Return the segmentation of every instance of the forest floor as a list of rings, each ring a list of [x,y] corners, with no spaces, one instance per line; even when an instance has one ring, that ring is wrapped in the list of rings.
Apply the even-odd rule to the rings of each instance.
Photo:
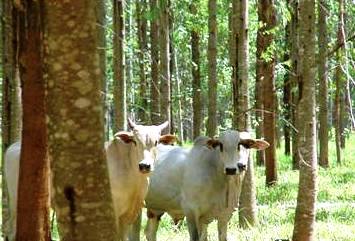
[[[355,132],[347,140],[347,146],[343,153],[343,165],[336,165],[335,145],[333,141],[329,142],[330,154],[330,169],[319,168],[316,226],[316,240],[323,241],[355,241]],[[268,188],[265,187],[264,167],[256,167],[256,172],[258,217],[258,224],[254,227],[246,230],[238,228],[238,216],[236,211],[228,227],[228,234],[229,240],[268,241],[273,241],[278,239],[291,240],[293,229],[293,225],[297,195],[298,183],[299,176],[297,171],[292,170],[291,158],[284,155],[282,147],[277,151],[278,157],[278,182],[276,186]],[[164,214],[158,233],[158,241],[181,241],[189,240],[186,221],[179,227],[174,226],[170,217]],[[209,225],[209,240],[214,241],[218,241],[216,221]],[[53,238],[58,241],[58,234],[54,231]],[[141,235],[143,241],[144,233],[142,228]],[[146,223],[146,217],[143,220],[143,227]]]

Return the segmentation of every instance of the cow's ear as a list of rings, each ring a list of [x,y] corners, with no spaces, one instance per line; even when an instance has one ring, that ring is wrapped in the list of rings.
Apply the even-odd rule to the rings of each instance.
[[[169,125],[169,121],[167,121],[163,123],[158,126],[160,130],[161,131],[162,131],[168,127]]]
[[[128,127],[132,130],[134,130],[136,126],[136,124],[129,118],[127,118],[128,123]]]
[[[162,136],[159,139],[159,143],[166,145],[173,145],[176,141],[177,143],[177,137],[175,135],[167,134]]]
[[[136,140],[135,142],[134,137],[131,133],[127,132],[119,132],[115,134],[114,137],[121,140],[122,141],[127,144],[130,143],[134,143],[136,146]]]
[[[259,150],[263,150],[269,147],[270,145],[269,143],[264,140],[258,139],[242,139],[239,143],[239,145],[241,145],[248,149],[253,148]]]
[[[214,149],[218,146],[220,147],[220,151],[223,152],[223,145],[219,140],[213,139],[209,139],[207,142],[207,147],[210,149]]]

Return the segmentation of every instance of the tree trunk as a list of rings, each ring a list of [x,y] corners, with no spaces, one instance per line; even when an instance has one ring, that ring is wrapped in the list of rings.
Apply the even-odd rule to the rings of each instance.
[[[148,97],[147,93],[148,85],[146,70],[145,59],[146,61],[146,55],[148,51],[147,40],[147,21],[145,17],[146,9],[147,7],[146,0],[141,0],[136,2],[137,22],[138,43],[139,49],[138,53],[139,69],[139,76],[140,80],[139,83],[138,106],[138,120],[143,123],[149,122],[148,111]]]
[[[270,143],[270,147],[265,150],[265,163],[266,185],[269,186],[274,185],[277,181],[276,152],[276,117],[275,112],[276,108],[276,95],[274,74],[275,70],[275,53],[269,53],[267,58],[263,57],[270,48],[273,43],[273,35],[272,31],[276,24],[276,15],[273,0],[258,0],[258,20],[262,27],[258,29],[257,48],[257,52],[258,74],[263,84],[263,106],[265,111],[263,121],[263,130],[266,141]]]
[[[208,22],[209,35],[208,40],[208,109],[207,132],[207,136],[212,137],[216,135],[217,127],[217,17],[216,19],[217,11],[217,5],[216,0],[208,0],[208,11],[209,15]]]
[[[319,16],[318,21],[318,44],[319,48],[318,59],[318,67],[319,89],[319,127],[319,137],[320,153],[319,162],[320,166],[325,167],[329,167],[328,154],[328,97],[328,80],[327,51],[328,47],[327,26],[327,4],[325,0],[318,1],[318,12]]]
[[[192,92],[193,126],[193,139],[201,135],[202,113],[202,101],[201,97],[202,91],[201,87],[200,66],[200,37],[198,29],[191,29],[191,39],[192,73]],[[194,18],[198,18],[196,5],[192,2],[190,6],[190,11]]]
[[[292,166],[294,170],[299,168],[298,141],[298,113],[297,115],[299,98],[301,94],[299,89],[300,85],[299,80],[300,72],[299,68],[300,64],[299,49],[299,24],[298,20],[299,16],[298,0],[292,2],[290,7],[291,17],[291,55],[290,53],[291,61],[290,83],[292,87],[291,101],[292,105],[291,112],[292,123],[294,127],[292,134]]]
[[[302,160],[299,164],[300,169],[299,184],[299,188],[297,202],[294,231],[292,240],[297,241],[310,241],[315,239],[315,218],[316,210],[315,210],[317,178],[317,162],[316,139],[316,125],[315,102],[315,80],[316,76],[315,69],[316,64],[315,59],[315,1],[303,0],[300,3],[300,45],[302,54],[301,71],[301,83],[299,109],[299,123],[299,133],[298,137],[300,160]]]
[[[159,0],[160,10],[160,36],[159,34],[160,42],[159,40],[160,47],[160,105],[161,121],[169,121],[171,124],[171,112],[170,108],[171,104],[170,83],[170,52],[169,47],[170,49],[169,30],[169,9],[168,0]],[[169,126],[165,131],[170,134],[170,123]]]
[[[125,26],[124,30],[125,42],[127,47],[124,48],[125,75],[126,88],[126,113],[127,111],[133,116],[131,117],[136,118],[136,114],[135,107],[136,104],[135,91],[127,91],[128,90],[133,90],[136,88],[136,84],[133,80],[133,68],[132,61],[133,57],[132,57],[135,53],[135,48],[131,47],[133,44],[133,36],[132,32],[133,32],[132,16],[133,0],[121,0],[124,4],[124,12],[125,18],[124,16],[125,23],[124,21]]]
[[[13,7],[12,1],[2,1],[1,4],[2,16],[1,20],[2,42],[2,105],[1,130],[2,150],[1,154],[2,158],[1,166],[3,169],[4,154],[8,147],[13,143],[19,140],[22,127],[21,93],[18,60],[18,13],[17,9]],[[7,221],[9,219],[8,200],[6,182],[3,174],[2,177],[2,230],[5,237],[7,236],[10,231],[10,227]]]
[[[150,0],[150,11],[152,15],[150,26],[150,30],[151,52],[151,82],[150,89],[151,87],[150,95],[151,105],[150,107],[151,111],[150,116],[152,124],[156,124],[160,123],[160,102],[159,79],[159,45],[156,43],[159,43],[159,31],[158,33],[159,28],[158,7],[157,0]]]
[[[47,155],[47,134],[45,108],[45,90],[44,69],[43,52],[44,48],[43,35],[44,28],[43,24],[44,12],[44,5],[43,1],[28,1],[21,1],[23,8],[20,12],[19,45],[20,72],[23,90],[22,92],[23,106],[23,125],[20,162],[18,193],[17,210],[16,240],[21,241],[31,240],[46,241],[50,241],[49,232],[49,163]]]
[[[285,122],[283,125],[284,135],[284,139],[285,143],[284,152],[285,155],[290,156],[291,152],[291,134],[292,128],[291,130],[292,120],[291,118],[292,114],[292,110],[291,112],[292,107],[291,98],[292,94],[291,90],[290,73],[290,68],[286,65],[285,67],[287,72],[286,73],[284,77],[283,96],[283,109],[284,114]],[[285,48],[284,62],[289,61],[290,56],[291,36],[291,22],[289,21],[286,26],[285,31],[286,50]]]
[[[127,125],[126,120],[127,120],[126,107],[127,109],[126,88],[125,70],[124,61],[124,49],[125,33],[124,16],[124,12],[123,8],[124,4],[123,0],[113,0],[113,26],[114,32],[113,43],[114,53],[114,64],[113,68],[114,74],[114,102],[115,110],[114,108],[115,116],[115,123],[114,134],[119,130],[125,130]]]
[[[48,31],[48,49],[46,62],[48,66],[47,108],[48,118],[49,154],[51,162],[54,196],[59,231],[62,240],[84,241],[105,240],[109,241],[117,240],[117,233],[108,175],[107,164],[104,157],[104,145],[102,109],[100,94],[97,90],[101,87],[102,72],[99,61],[99,55],[97,47],[98,41],[98,30],[96,26],[95,1],[74,1],[67,3],[51,0],[46,2]]]
[[[234,105],[237,104],[237,106],[234,106],[234,110],[238,110],[238,112],[234,112],[234,126],[243,131],[248,131],[249,127],[248,98],[248,19],[248,0],[243,0],[241,1],[233,1],[233,14],[232,19],[235,36],[235,39],[233,36],[233,41],[236,41],[235,46],[236,56],[234,68],[236,72],[235,75],[233,93],[234,91]],[[239,225],[245,228],[256,223],[256,197],[253,162],[251,157],[248,162],[248,168],[242,184],[242,193],[240,198],[239,213]]]

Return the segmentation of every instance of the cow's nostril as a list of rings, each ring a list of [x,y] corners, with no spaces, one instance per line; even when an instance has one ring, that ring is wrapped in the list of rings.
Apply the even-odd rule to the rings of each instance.
[[[150,164],[148,164],[140,163],[139,166],[139,170],[144,173],[149,172],[151,168]]]
[[[225,171],[226,175],[236,175],[236,173],[237,169],[235,168],[225,168]]]
[[[238,167],[239,171],[245,171],[246,169],[246,164],[240,163],[238,163]]]

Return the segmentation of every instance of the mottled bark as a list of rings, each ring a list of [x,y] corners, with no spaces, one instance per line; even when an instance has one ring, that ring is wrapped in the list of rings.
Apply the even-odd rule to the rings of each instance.
[[[133,38],[133,21],[132,14],[133,0],[123,0],[124,6],[124,12],[125,18],[124,16],[125,24],[124,33],[125,39],[124,39],[127,47],[124,48],[125,75],[126,89],[126,109],[130,110],[135,109],[136,102],[135,91],[129,91],[136,88],[136,84],[133,80],[133,69],[132,60],[136,58],[132,57],[135,55],[135,48],[131,47],[133,44],[132,36]],[[132,114],[135,119],[136,115],[136,111],[132,111],[131,116]]]
[[[206,135],[212,137],[216,135],[217,127],[217,15],[217,5],[216,0],[208,0],[208,11],[209,15],[208,22],[209,35],[208,40],[208,51],[207,55],[208,61],[208,110],[207,131]]]
[[[51,0],[46,1],[48,32],[48,50],[46,57],[48,73],[47,101],[49,149],[49,154],[51,161],[54,200],[61,240],[85,241],[104,240],[110,241],[118,239],[110,189],[107,166],[104,154],[104,145],[102,109],[100,93],[96,90],[101,88],[102,71],[100,67],[100,60],[97,47],[98,43],[98,30],[96,24],[95,6],[97,2],[80,0],[68,2],[61,2]]]
[[[139,49],[138,53],[139,69],[139,79],[140,77],[139,85],[138,102],[137,100],[138,106],[138,119],[141,123],[145,123],[149,122],[148,109],[148,97],[147,93],[149,89],[147,78],[146,70],[146,66],[145,62],[148,51],[147,38],[147,21],[145,17],[146,9],[147,7],[146,0],[141,0],[136,2],[136,11],[138,42]]]
[[[114,133],[120,130],[125,130],[127,126],[126,119],[127,121],[127,106],[126,89],[125,66],[124,60],[125,36],[124,13],[123,9],[124,5],[123,0],[113,0],[113,24],[114,34],[113,41],[114,55],[113,59],[114,82],[114,107],[115,118]]]
[[[320,153],[319,162],[320,166],[325,167],[329,167],[328,154],[328,91],[328,75],[327,52],[328,47],[327,24],[327,4],[325,0],[318,1],[318,15],[319,13],[318,22],[318,44],[319,48],[318,57],[318,67],[319,89],[318,95],[319,107],[319,139]]]
[[[150,0],[150,10],[152,17],[150,24],[150,32],[151,54],[151,73],[150,96],[150,101],[151,99],[150,106],[150,117],[152,124],[157,124],[161,122],[160,117],[160,102],[159,79],[159,44],[158,46],[159,40],[159,22],[158,7],[157,0]]]
[[[202,101],[201,97],[202,91],[201,87],[200,64],[200,37],[198,29],[191,29],[191,47],[192,69],[192,98],[193,120],[193,139],[201,135],[202,115]],[[190,6],[190,11],[194,18],[198,18],[196,5],[192,2]]]
[[[45,111],[45,89],[43,51],[44,47],[43,35],[44,27],[44,5],[43,1],[33,1],[21,1],[23,9],[20,11],[19,40],[20,45],[19,52],[20,73],[22,82],[23,116],[23,124],[18,188],[17,211],[16,240],[21,241],[30,241],[34,240],[43,241],[49,241],[49,163],[47,155],[47,133]]]
[[[258,0],[258,20],[261,26],[258,30],[257,41],[257,61],[258,77],[262,80],[263,98],[263,107],[265,111],[263,118],[263,130],[265,139],[271,146],[265,150],[265,163],[266,185],[269,186],[275,184],[277,181],[276,148],[276,95],[274,74],[275,70],[275,53],[269,51],[272,47],[274,35],[272,32],[276,25],[276,14],[273,0]]]
[[[168,0],[159,0],[160,12],[160,23],[159,27],[160,31],[159,37],[160,55],[160,105],[161,121],[169,121],[169,127],[163,131],[170,133],[171,114],[171,107],[170,70],[170,49],[169,26],[169,9]]]
[[[315,48],[315,0],[300,0],[300,52],[302,53],[301,72],[301,83],[299,109],[299,120],[300,118],[298,139],[300,160],[299,166],[300,170],[298,195],[293,236],[292,241],[308,241],[315,240],[315,219],[316,209],[315,205],[317,193],[317,161],[316,138],[316,124],[315,101],[315,81],[316,77]]]

